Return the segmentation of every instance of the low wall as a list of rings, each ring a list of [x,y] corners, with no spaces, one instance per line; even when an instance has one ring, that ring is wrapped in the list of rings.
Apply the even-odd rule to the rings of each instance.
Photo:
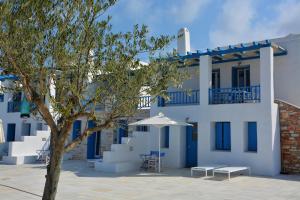
[[[300,173],[300,108],[282,101],[276,101],[279,105],[280,113],[281,147],[282,173]]]

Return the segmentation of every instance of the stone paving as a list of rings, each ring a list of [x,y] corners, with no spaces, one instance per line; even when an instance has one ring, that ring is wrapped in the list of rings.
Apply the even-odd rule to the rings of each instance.
[[[268,200],[300,200],[300,176],[290,175],[281,175],[273,178],[267,177],[253,177],[241,176],[232,178],[229,182],[221,177],[217,179],[213,178],[191,178],[188,169],[175,170],[165,169],[163,173],[159,174],[136,172],[116,175],[107,173],[98,172],[88,167],[86,163],[82,161],[65,161],[63,165],[63,169],[60,180],[57,198],[59,200],[134,200],[158,200],[162,199],[183,200],[195,199],[200,200]],[[45,167],[41,165],[33,165],[13,166],[0,164],[0,200],[32,200],[41,199],[44,183]]]

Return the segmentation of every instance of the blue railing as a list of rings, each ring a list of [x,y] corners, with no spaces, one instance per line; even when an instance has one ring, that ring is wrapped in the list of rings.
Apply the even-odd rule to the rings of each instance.
[[[260,97],[261,99],[260,92],[260,87],[259,85],[257,86],[242,87],[230,88],[223,88],[209,89],[209,103],[212,104],[225,104],[244,103],[255,103],[260,102]]]
[[[140,97],[139,98],[139,102],[138,107],[139,109],[144,108],[150,108],[151,106],[151,96],[142,96]]]
[[[190,105],[199,104],[199,90],[194,90],[190,91],[184,91],[168,92],[167,94],[169,98],[169,100],[166,100],[162,97],[158,97],[158,106],[161,107],[167,106],[170,105]]]
[[[21,102],[15,101],[10,101],[12,102],[8,102],[7,111],[9,113],[16,112],[20,112]]]

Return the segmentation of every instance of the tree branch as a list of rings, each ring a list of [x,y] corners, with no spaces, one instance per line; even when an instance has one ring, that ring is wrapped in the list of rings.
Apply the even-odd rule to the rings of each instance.
[[[65,150],[63,151],[67,152],[71,150],[76,146],[79,144],[90,135],[94,132],[99,131],[106,128],[111,127],[114,119],[114,117],[110,116],[104,123],[98,126],[91,128],[86,128],[83,133],[70,143],[65,146]]]

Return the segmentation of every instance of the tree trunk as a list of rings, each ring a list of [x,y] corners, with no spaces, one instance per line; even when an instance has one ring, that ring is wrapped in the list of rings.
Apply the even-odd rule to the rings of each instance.
[[[64,146],[65,145],[55,145],[55,147],[54,148],[51,144],[51,148],[53,149],[50,154],[50,162],[47,168],[46,182],[44,187],[44,191],[42,200],[55,200],[55,198],[57,191],[58,183],[60,175],[61,167],[61,163],[64,151],[63,152]]]

